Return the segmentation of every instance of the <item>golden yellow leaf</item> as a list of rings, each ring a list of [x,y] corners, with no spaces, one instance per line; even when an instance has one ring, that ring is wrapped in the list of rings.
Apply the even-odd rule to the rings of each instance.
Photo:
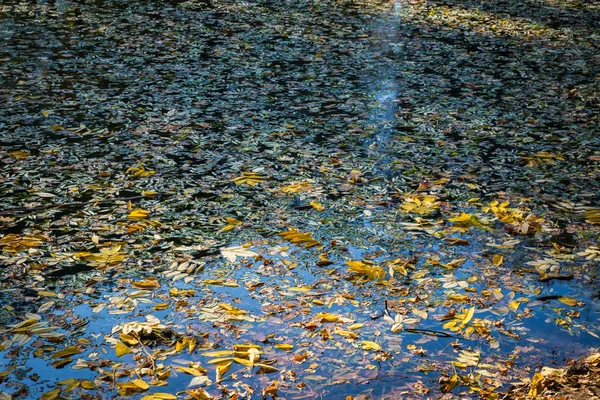
[[[62,389],[58,388],[53,390],[42,394],[39,398],[39,400],[54,400],[58,398]]]
[[[228,362],[217,365],[216,372],[216,381],[219,382],[221,381],[224,375],[230,368],[232,364],[232,360],[228,360]]]
[[[82,381],[81,382],[81,387],[87,390],[92,390],[96,388],[94,383],[92,381],[88,380],[84,380]]]
[[[296,287],[296,286],[294,287],[289,287],[288,290],[294,292],[307,292],[311,290],[312,289],[308,286]]]
[[[203,369],[199,369],[190,367],[174,367],[175,370],[195,376],[200,376],[205,374],[206,370],[202,368]]]
[[[542,392],[543,386],[543,382],[545,378],[543,374],[541,373],[535,373],[530,386],[530,390],[528,394],[531,397],[536,397],[538,393]]]
[[[146,278],[142,281],[134,282],[132,282],[132,286],[135,288],[140,289],[151,290],[158,289],[160,288],[160,284],[156,278]]]
[[[566,296],[560,296],[558,299],[558,301],[569,306],[576,306],[578,302],[576,299]]]
[[[386,272],[380,266],[374,265],[368,261],[365,260],[361,261],[349,261],[345,263],[349,266],[348,271],[361,277],[366,278],[370,280],[381,280],[386,277]]]
[[[447,393],[453,390],[456,386],[458,382],[458,375],[454,374],[449,380],[444,382],[441,387],[442,394],[443,393]]]
[[[149,389],[149,385],[144,380],[140,379],[136,379],[131,381],[131,383],[135,385],[138,388],[142,390],[147,390]]]
[[[475,309],[475,307],[471,307],[471,308],[467,310],[463,319],[461,322],[461,326],[466,326],[472,319],[474,315]]]
[[[119,336],[122,341],[127,345],[130,346],[134,346],[138,344],[139,343],[138,339],[131,335],[122,333],[119,333]]]
[[[177,396],[168,393],[164,393],[158,392],[148,395],[144,396],[141,400],[177,400]]]
[[[69,356],[81,353],[81,350],[76,346],[71,346],[59,351],[58,351],[52,355],[52,358],[62,358],[69,357]]]
[[[495,266],[499,266],[502,265],[503,261],[503,256],[498,254],[494,254],[492,258],[492,262]]]
[[[320,203],[316,201],[311,201],[310,204],[310,206],[314,208],[315,210],[320,211],[324,211],[325,209],[325,207]]]
[[[284,193],[292,193],[305,192],[312,191],[313,189],[312,184],[311,186],[310,182],[302,181],[304,182],[294,182],[289,185],[281,187],[280,191]]]
[[[148,218],[150,212],[146,210],[142,209],[134,209],[136,210],[132,210],[130,214],[128,215],[128,219],[133,220],[142,220]]]
[[[355,330],[363,327],[364,325],[364,323],[356,323],[354,324],[353,324],[349,326],[348,327],[349,330]]]
[[[184,391],[195,400],[210,400],[214,398],[204,389],[202,388],[198,388],[196,389],[192,389]]]
[[[16,150],[18,151],[13,151],[8,153],[8,154],[16,159],[20,160],[24,160],[28,158],[29,154],[29,152],[24,150]]]
[[[233,229],[237,227],[242,225],[242,221],[240,221],[234,218],[228,217],[226,219],[226,226],[220,230],[223,232],[225,232]]]
[[[149,198],[153,198],[157,196],[158,196],[158,192],[149,190],[147,191],[142,191],[142,196],[145,197]]]
[[[357,333],[350,331],[341,329],[336,327],[335,329],[334,327],[334,333],[342,336],[346,338],[346,339],[350,339],[352,340],[358,338],[359,335]]]
[[[321,322],[337,322],[340,320],[340,316],[335,314],[329,313],[317,313],[316,316],[317,320]]]
[[[134,177],[146,177],[151,176],[155,174],[155,170],[146,170],[142,163],[138,160],[138,167],[131,167],[126,170],[126,174],[132,173]]]
[[[284,350],[288,351],[293,349],[294,346],[291,344],[276,344],[275,347],[276,348],[280,350]]]
[[[308,248],[318,246],[322,246],[321,243],[313,239],[312,233],[303,233],[295,229],[290,230],[285,232],[279,232],[277,236],[281,236],[284,239],[292,243]]]
[[[117,342],[116,345],[116,356],[119,357],[126,354],[132,353],[132,351],[128,346],[121,342]]]
[[[265,178],[258,174],[253,172],[241,172],[242,175],[231,180],[233,182],[237,185],[246,184],[250,186],[255,186],[260,182],[264,181],[266,179]]]
[[[361,344],[362,349],[368,351],[371,350],[381,350],[381,346],[375,342],[371,341],[362,341]]]

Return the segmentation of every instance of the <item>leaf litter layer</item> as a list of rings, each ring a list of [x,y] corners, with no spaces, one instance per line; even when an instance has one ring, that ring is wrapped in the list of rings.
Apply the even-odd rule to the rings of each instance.
[[[599,107],[598,8],[594,3],[562,1],[535,2],[419,1],[374,4],[357,2],[266,2],[4,1],[0,12],[1,128],[0,219],[2,395],[7,398],[317,398],[421,398],[469,395],[496,399],[514,383],[513,397],[555,394],[558,382],[539,366],[559,364],[598,346]]]

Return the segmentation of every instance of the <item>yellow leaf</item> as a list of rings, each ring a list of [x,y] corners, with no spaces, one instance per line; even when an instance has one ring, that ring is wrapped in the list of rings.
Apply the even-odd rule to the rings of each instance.
[[[24,150],[16,150],[18,151],[13,151],[8,153],[8,154],[16,159],[20,160],[24,160],[28,158],[29,154],[29,152]]]
[[[52,355],[52,358],[62,358],[69,357],[69,356],[81,353],[81,350],[76,346],[71,346],[59,351],[58,351]]]
[[[194,400],[210,400],[213,398],[205,389],[201,388],[196,388],[198,389],[193,389],[187,390],[184,392],[191,396]]]
[[[132,380],[131,383],[133,384],[138,388],[142,390],[147,390],[149,389],[149,385],[144,380],[140,379],[135,379],[137,380]]]
[[[295,229],[290,230],[285,232],[279,232],[277,235],[290,242],[308,248],[318,246],[322,246],[321,243],[313,239],[312,233],[303,233]]]
[[[325,207],[320,203],[316,201],[311,201],[310,204],[310,206],[314,208],[315,210],[320,211],[324,211],[325,209]]]
[[[535,373],[530,386],[530,390],[528,394],[529,396],[534,397],[535,397],[542,391],[543,387],[544,375],[541,373]]]
[[[241,172],[242,175],[231,180],[233,182],[237,185],[246,184],[250,186],[255,186],[260,182],[264,181],[266,179],[265,178],[256,173],[252,172]]]
[[[475,307],[471,307],[466,313],[461,323],[461,326],[465,326],[470,322],[474,315],[475,309]]]
[[[206,372],[205,368],[201,370],[199,369],[188,367],[175,367],[175,370],[195,376],[200,376],[205,374]]]
[[[513,310],[516,311],[521,303],[520,302],[515,300],[510,300],[508,304],[508,307]]]
[[[160,284],[156,278],[147,278],[142,281],[134,282],[131,283],[134,288],[150,290],[148,289],[158,289],[160,288]]]
[[[128,346],[121,342],[117,342],[116,347],[116,356],[119,357],[126,354],[132,353],[132,351]]]
[[[256,344],[248,343],[246,344],[236,344],[233,346],[235,351],[248,351],[251,349],[255,349],[259,350],[262,349],[262,346]]]
[[[54,400],[58,398],[62,389],[58,388],[51,391],[45,393],[40,396],[39,400]]]
[[[293,349],[294,346],[290,344],[276,344],[275,347],[276,348],[280,350],[284,350],[288,351]]]
[[[142,209],[134,209],[127,217],[131,220],[139,220],[146,219],[148,216],[150,212],[146,210]]]
[[[134,177],[144,177],[151,176],[155,174],[155,170],[146,170],[142,163],[138,160],[138,167],[132,167],[128,168],[126,172],[127,174],[132,173]]]
[[[503,256],[498,254],[494,254],[492,258],[492,262],[495,266],[499,266],[502,265],[503,261]]]
[[[364,323],[355,323],[357,324],[353,324],[349,326],[348,327],[349,330],[355,330],[363,327],[364,325]]]
[[[177,396],[168,393],[164,393],[158,392],[148,395],[144,396],[141,400],[177,400]]]
[[[217,365],[216,374],[216,381],[219,382],[221,381],[224,375],[230,368],[232,364],[233,363],[230,359],[227,363],[223,363],[219,365]]]
[[[300,287],[289,287],[288,290],[294,292],[307,292],[311,290],[312,289],[308,286],[304,286]]]
[[[233,351],[229,350],[220,350],[222,351],[217,351],[207,352],[202,354],[203,356],[214,357],[226,357],[232,355],[233,355]]]
[[[442,384],[442,386],[441,390],[443,393],[447,393],[453,390],[456,386],[458,382],[458,375],[454,374],[450,379]]]
[[[577,304],[577,300],[573,298],[566,296],[560,296],[558,299],[558,301],[569,306],[576,306]]]
[[[233,229],[238,226],[242,225],[242,221],[240,221],[234,218],[228,217],[226,219],[226,223],[227,223],[225,227],[220,230],[223,232],[225,232]]]
[[[92,390],[96,388],[93,382],[89,380],[85,380],[81,381],[81,387],[87,390]]]
[[[308,192],[313,190],[313,189],[312,185],[308,182],[304,181],[305,182],[295,182],[289,185],[281,187],[280,191],[284,193],[289,193]]]
[[[337,334],[338,334],[348,339],[354,340],[354,339],[358,338],[359,335],[356,333],[351,331],[339,329],[338,327],[334,328],[334,333]]]
[[[232,358],[217,358],[209,360],[208,359],[207,363],[217,365],[222,365],[233,362],[232,361]],[[234,353],[230,351],[230,355]]]
[[[150,191],[142,191],[142,195],[143,197],[152,198],[156,197],[158,194],[158,192],[149,190]]]
[[[386,272],[380,267],[376,265],[372,265],[369,261],[349,261],[345,263],[349,266],[348,271],[359,276],[366,278],[370,280],[381,280],[386,277]]]
[[[371,350],[381,350],[381,346],[378,344],[372,341],[362,341],[361,344],[362,349],[368,351]]]
[[[340,316],[335,314],[329,313],[318,313],[317,315],[316,313],[316,318],[321,322],[338,322],[340,318]]]

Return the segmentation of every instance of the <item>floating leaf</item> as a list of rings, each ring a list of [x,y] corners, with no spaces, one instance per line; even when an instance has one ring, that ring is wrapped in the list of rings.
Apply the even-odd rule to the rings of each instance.
[[[348,271],[354,274],[365,278],[369,280],[381,280],[386,277],[386,272],[380,267],[367,260],[361,261],[349,261],[345,263],[349,266]]]
[[[372,350],[381,350],[381,346],[375,342],[371,341],[362,341],[361,344],[362,349],[367,351]]]
[[[316,201],[311,201],[310,204],[311,207],[318,211],[325,211],[325,207],[320,203]]]
[[[309,248],[317,246],[322,246],[321,243],[313,239],[312,233],[302,233],[296,229],[292,229],[285,232],[279,232],[277,236],[281,236],[284,239],[290,242],[304,247]]]
[[[131,174],[135,177],[146,177],[151,176],[155,174],[155,170],[146,170],[146,169],[142,163],[138,160],[138,167],[131,167],[126,170],[126,174]]]
[[[149,385],[144,380],[140,379],[136,379],[131,381],[131,383],[135,385],[138,388],[142,390],[147,390],[149,389]]]
[[[142,209],[134,209],[136,210],[132,210],[128,216],[128,219],[133,220],[142,220],[148,218],[150,212],[146,210]]]
[[[220,232],[226,232],[235,228],[242,225],[242,221],[240,221],[236,219],[231,217],[227,217],[226,220],[226,226],[220,230],[222,231]]]
[[[132,286],[135,288],[149,290],[159,289],[160,288],[160,284],[156,278],[147,278],[142,281],[134,282],[132,282]]]
[[[58,351],[52,355],[52,358],[63,358],[71,356],[77,354],[81,353],[81,350],[76,346],[71,346],[59,351]]]
[[[166,393],[159,392],[148,395],[142,397],[141,400],[177,400],[177,396],[167,393]]]
[[[253,172],[241,172],[242,175],[231,180],[237,185],[246,184],[250,186],[255,186],[259,183],[265,180],[265,178],[258,174]]]
[[[258,255],[256,252],[249,250],[249,246],[233,246],[235,247],[223,248],[220,250],[223,257],[231,262],[235,262],[236,258],[239,257],[243,258],[248,257],[254,257]]]
[[[116,345],[116,356],[119,357],[120,357],[126,354],[132,353],[132,351],[128,346],[121,342],[117,342]]]
[[[569,306],[571,306],[573,307],[577,305],[578,303],[579,302],[575,299],[567,296],[560,296],[559,298],[558,296],[558,301]]]
[[[492,258],[492,262],[495,266],[499,266],[502,265],[503,261],[503,256],[498,254],[494,254]]]

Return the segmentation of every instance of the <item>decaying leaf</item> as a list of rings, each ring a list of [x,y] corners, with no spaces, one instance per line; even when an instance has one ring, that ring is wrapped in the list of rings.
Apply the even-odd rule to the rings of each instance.
[[[303,233],[295,229],[290,230],[285,232],[279,232],[277,236],[281,236],[284,239],[290,242],[306,248],[317,247],[323,245],[321,243],[313,239],[312,233]]]
[[[227,248],[222,248],[221,253],[224,258],[231,262],[235,262],[238,257],[243,258],[250,257],[254,257],[259,254],[250,250],[249,246],[243,245],[245,246],[235,246]]]
[[[385,278],[386,272],[379,266],[375,265],[371,262],[367,260],[361,261],[349,261],[345,263],[349,266],[347,271],[368,280],[381,280]]]
[[[257,173],[251,172],[243,172],[245,171],[241,172],[241,176],[235,178],[231,180],[237,185],[245,184],[251,186],[255,186],[259,183],[265,180],[266,179]]]

